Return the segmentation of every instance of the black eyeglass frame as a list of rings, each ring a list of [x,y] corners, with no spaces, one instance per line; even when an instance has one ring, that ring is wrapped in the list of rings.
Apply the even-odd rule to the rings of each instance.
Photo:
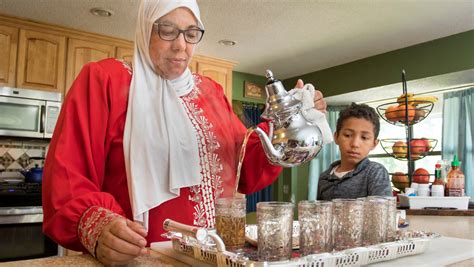
[[[152,24],[157,27],[157,32],[159,37],[163,40],[166,41],[173,41],[179,38],[180,34],[183,34],[183,36],[186,42],[191,44],[195,44],[199,43],[202,39],[205,32],[205,30],[198,28],[194,28],[183,30],[179,29],[177,26],[169,24],[156,22]],[[173,27],[178,30],[178,34],[174,39],[170,40],[166,39],[161,36],[160,31],[159,29],[160,25],[169,26]],[[187,31],[197,31],[201,32],[201,35],[198,41],[196,42],[191,42],[187,39],[186,34]]]

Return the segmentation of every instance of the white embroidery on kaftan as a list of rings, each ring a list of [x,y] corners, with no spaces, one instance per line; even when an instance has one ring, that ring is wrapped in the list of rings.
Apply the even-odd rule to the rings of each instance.
[[[198,139],[200,162],[202,178],[201,184],[191,187],[189,199],[196,203],[194,207],[194,224],[198,226],[212,228],[215,222],[214,218],[215,214],[214,204],[214,200],[223,192],[221,174],[223,167],[219,156],[216,152],[220,145],[213,131],[213,124],[204,116],[204,112],[194,101],[198,99],[200,92],[198,85],[202,82],[200,76],[193,74],[196,86],[190,93],[182,98],[185,107],[188,115],[196,131]]]

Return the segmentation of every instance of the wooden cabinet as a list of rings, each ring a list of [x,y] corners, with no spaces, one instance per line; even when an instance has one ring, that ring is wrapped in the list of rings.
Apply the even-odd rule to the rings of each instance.
[[[196,55],[190,65],[190,68],[193,72],[193,68],[195,68],[194,72],[196,72],[204,76],[210,77],[222,86],[227,97],[230,103],[232,103],[232,70],[236,63],[231,61],[229,61],[208,57]]]
[[[0,25],[0,86],[8,86],[12,87],[15,86],[16,61],[17,59],[18,33],[19,29],[15,27],[12,27]]]
[[[67,71],[67,75],[65,93],[67,92],[84,65],[90,62],[98,61],[104,59],[114,57],[115,53],[115,47],[111,45],[103,44],[95,42],[71,38],[70,37],[68,44],[68,48],[67,57],[68,57],[66,69]]]
[[[189,67],[191,72],[194,73],[198,73],[197,70],[197,61],[193,60],[190,61],[192,62],[190,62],[188,67]]]
[[[134,53],[133,48],[127,47],[117,47],[116,52],[116,57],[117,59],[121,59],[130,64],[131,67],[133,63],[133,57]]]
[[[20,29],[18,54],[17,77],[16,86],[22,88],[32,88],[42,90],[53,91],[62,93],[64,89],[65,69],[65,59],[66,37],[64,36],[46,33],[38,31]]]

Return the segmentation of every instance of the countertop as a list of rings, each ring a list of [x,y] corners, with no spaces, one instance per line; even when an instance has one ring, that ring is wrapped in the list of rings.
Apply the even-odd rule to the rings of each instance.
[[[474,216],[474,211],[473,209],[463,210],[457,210],[437,209],[406,209],[406,214],[409,215],[421,215],[442,216]]]
[[[0,267],[22,267],[26,266],[31,267],[39,267],[62,266],[76,266],[87,267],[104,266],[90,255],[75,255],[73,256],[59,256],[28,260],[10,262],[0,263]],[[146,266],[169,267],[173,266],[180,267],[189,267],[190,265],[181,262],[162,254],[156,252],[150,249],[149,248],[150,255],[145,255],[138,257],[128,264],[127,266]]]
[[[423,216],[413,215],[408,214],[407,218],[409,225],[408,230],[420,230],[439,233],[443,236],[448,237],[448,242],[452,238],[460,238],[459,242],[469,242],[474,240],[474,216],[431,216],[427,215]],[[0,267],[21,266],[35,267],[52,266],[104,266],[89,255],[78,255],[74,256],[52,257],[38,259],[1,263]],[[150,250],[150,254],[138,257],[127,266],[178,266],[176,267],[192,266],[160,253]],[[471,250],[471,258],[460,257],[453,260],[454,264],[448,266],[474,266],[474,242],[466,248]],[[416,257],[421,257],[429,252],[428,251],[420,255],[407,257],[412,262]],[[391,265],[390,261],[383,264],[385,266]],[[441,252],[434,252],[441,255],[448,250]],[[442,244],[445,242],[437,242]],[[396,260],[402,260],[402,258]]]

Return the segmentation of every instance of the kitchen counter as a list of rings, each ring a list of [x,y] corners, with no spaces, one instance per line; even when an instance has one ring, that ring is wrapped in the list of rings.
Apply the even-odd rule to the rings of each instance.
[[[67,256],[59,257],[61,256],[50,257],[38,259],[18,261],[1,263],[0,264],[1,267],[21,267],[25,266],[32,267],[39,267],[62,266],[76,266],[87,267],[104,266],[90,255],[75,255],[73,256]],[[180,267],[187,267],[192,266],[171,258],[165,255],[156,252],[149,249],[150,255],[146,255],[138,257],[131,262],[128,266],[146,266],[169,267],[173,266]]]
[[[474,216],[433,216],[425,215],[421,216],[407,214],[407,218],[409,225],[408,230],[420,230],[439,233],[443,236],[450,237],[436,242],[438,247],[445,246],[448,242],[452,242],[453,246],[462,242],[467,243],[462,248],[472,251],[469,255],[472,255],[470,259],[465,257],[453,257],[451,266],[474,266],[474,243],[471,244],[469,240],[474,240]],[[53,257],[30,260],[2,263],[0,263],[0,267],[21,266],[37,267],[48,266],[103,266],[90,255],[77,255],[75,256]],[[194,264],[184,263],[161,253],[150,250],[150,255],[140,256],[130,263],[129,266],[175,266],[179,267],[190,266],[195,266]],[[396,260],[398,262],[406,263],[413,262],[429,254],[438,255],[442,257],[452,256],[450,252],[444,248],[442,252],[437,250],[433,251],[429,250],[422,254],[415,256],[401,258]],[[390,263],[395,263],[395,261],[388,261],[376,265],[387,266],[394,266]]]
[[[445,210],[439,209],[441,210],[429,209],[407,209],[406,212],[407,215],[421,215],[442,216],[474,216],[474,209],[462,210]]]

